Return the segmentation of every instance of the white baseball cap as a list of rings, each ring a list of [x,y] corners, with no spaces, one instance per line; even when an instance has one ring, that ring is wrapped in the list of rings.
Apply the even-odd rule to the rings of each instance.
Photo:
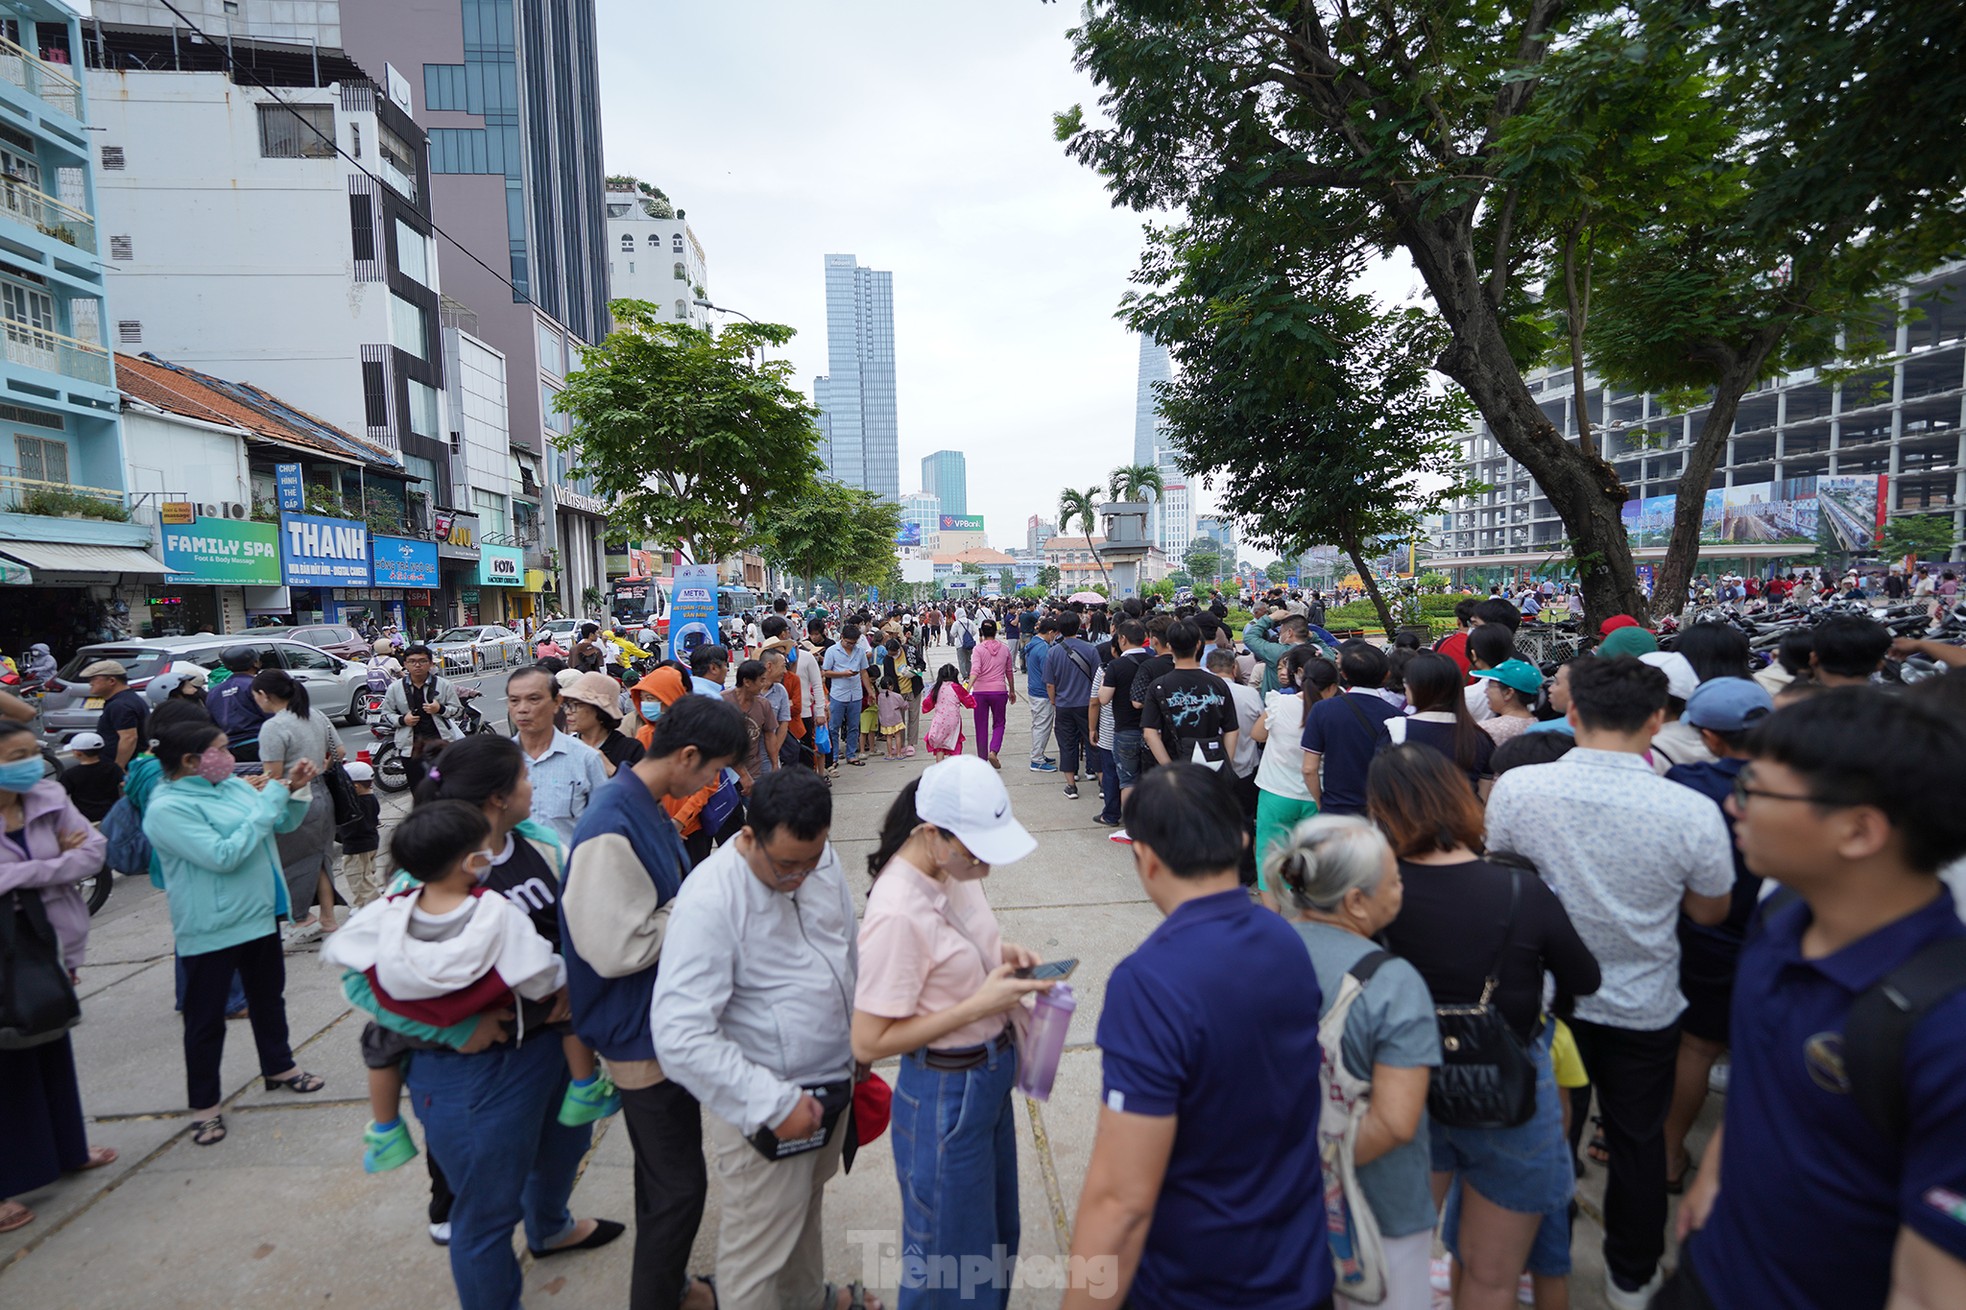
[[[1012,814],[1009,795],[999,773],[980,758],[962,754],[934,764],[922,773],[916,798],[917,817],[954,835],[977,859],[994,866],[1012,863],[1030,854],[1038,843]]]
[[[356,783],[371,782],[374,776],[373,768],[370,764],[357,760],[349,760],[343,766],[349,779]]]
[[[1642,653],[1638,658],[1643,662],[1661,670],[1667,676],[1669,695],[1683,701],[1689,699],[1700,684],[1697,674],[1687,657],[1677,651],[1653,651]]]
[[[79,751],[93,753],[102,751],[105,747],[104,739],[97,733],[90,730],[77,734],[67,742],[67,748],[72,751]]]

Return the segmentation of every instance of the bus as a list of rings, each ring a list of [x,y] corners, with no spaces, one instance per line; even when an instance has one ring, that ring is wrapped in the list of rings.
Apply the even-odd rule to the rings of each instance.
[[[614,580],[611,589],[610,614],[625,624],[639,624],[654,620],[659,621],[666,616],[668,607],[666,578],[629,577]]]

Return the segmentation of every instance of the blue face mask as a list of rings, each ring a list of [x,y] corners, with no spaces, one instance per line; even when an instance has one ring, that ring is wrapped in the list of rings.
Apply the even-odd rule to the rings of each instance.
[[[660,700],[652,697],[640,698],[639,708],[644,720],[653,724],[662,714],[664,707]]]
[[[0,764],[0,790],[12,793],[24,793],[30,790],[43,779],[45,772],[44,762],[38,755],[26,759]]]

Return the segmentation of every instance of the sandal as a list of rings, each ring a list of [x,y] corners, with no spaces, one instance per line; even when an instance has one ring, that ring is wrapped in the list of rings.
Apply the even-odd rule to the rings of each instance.
[[[285,1089],[298,1094],[308,1094],[322,1090],[326,1082],[317,1075],[303,1071],[285,1079],[264,1078],[265,1090],[270,1091]]]
[[[0,1233],[6,1233],[19,1229],[34,1221],[36,1217],[31,1210],[17,1202],[8,1201],[0,1204]]]
[[[223,1141],[227,1135],[226,1126],[222,1115],[215,1115],[209,1119],[191,1123],[193,1143],[200,1146],[213,1145]]]
[[[1596,1129],[1586,1147],[1586,1154],[1593,1163],[1608,1166],[1609,1160],[1608,1146],[1603,1127],[1602,1116],[1593,1116],[1591,1120]]]
[[[119,1156],[115,1148],[103,1147],[93,1147],[89,1149],[86,1162],[78,1167],[78,1172],[102,1168],[114,1163]]]
[[[823,1284],[821,1310],[837,1310],[838,1304],[837,1298],[841,1290],[847,1291],[849,1295],[848,1310],[868,1310],[865,1288],[860,1282],[849,1282],[843,1289],[829,1282]]]

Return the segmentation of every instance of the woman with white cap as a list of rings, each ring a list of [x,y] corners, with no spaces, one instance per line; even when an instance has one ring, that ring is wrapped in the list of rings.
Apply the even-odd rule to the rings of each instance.
[[[906,1239],[935,1268],[947,1256],[961,1269],[971,1260],[997,1260],[990,1298],[1004,1305],[1020,1233],[1011,1092],[1018,1070],[1009,1017],[1027,995],[1052,985],[1014,975],[1041,962],[1032,951],[1004,942],[980,884],[993,867],[1028,856],[1037,842],[1013,815],[1001,776],[983,759],[961,754],[933,765],[895,798],[868,866],[875,880],[860,932],[852,1043],[857,1062],[902,1056],[893,1102],[894,1151]],[[954,1285],[900,1288],[899,1308],[972,1305],[976,1289]]]

